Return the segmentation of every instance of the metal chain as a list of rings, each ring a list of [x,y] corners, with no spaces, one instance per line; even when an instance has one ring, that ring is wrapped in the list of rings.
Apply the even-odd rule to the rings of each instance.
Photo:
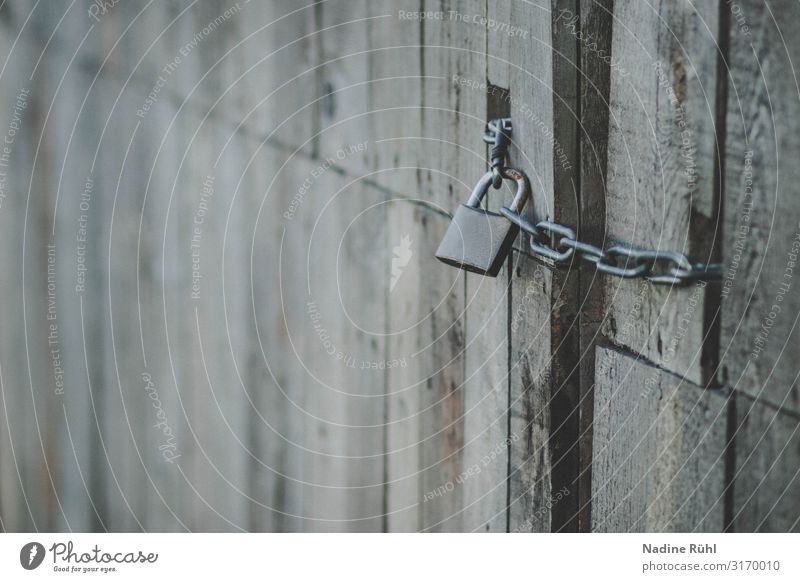
[[[500,212],[511,222],[530,235],[530,247],[535,256],[553,268],[568,266],[577,258],[592,263],[599,272],[624,278],[644,278],[654,284],[683,285],[697,281],[709,281],[721,279],[722,269],[720,263],[692,264],[686,255],[675,251],[644,250],[620,245],[614,245],[606,249],[578,240],[575,232],[572,228],[543,219],[535,225],[524,219],[521,215],[503,207]]]
[[[644,278],[655,284],[682,285],[697,281],[709,281],[721,279],[722,269],[720,263],[692,264],[686,255],[678,252],[639,249],[622,245],[614,245],[606,249],[578,240],[576,233],[572,228],[546,220],[541,221],[534,225],[509,208],[502,208],[501,212],[511,222],[530,235],[530,247],[535,256],[553,268],[568,266],[575,258],[592,263],[599,272],[624,278]],[[500,188],[503,178],[511,178],[506,175],[505,160],[511,141],[512,121],[509,117],[489,120],[483,137],[484,141],[493,145],[490,155],[494,189]]]
[[[491,167],[493,174],[493,179],[492,184],[495,189],[500,189],[504,176],[505,161],[509,147],[511,143],[511,133],[513,129],[511,118],[497,118],[488,122],[483,138],[485,142],[493,145],[490,155]]]

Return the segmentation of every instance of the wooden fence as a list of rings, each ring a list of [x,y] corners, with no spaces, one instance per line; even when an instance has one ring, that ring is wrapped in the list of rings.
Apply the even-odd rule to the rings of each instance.
[[[800,531],[799,283],[793,279],[800,242],[798,80],[800,10],[793,0],[616,0],[437,0],[15,1],[0,3],[0,267],[0,525],[4,531]],[[553,271],[536,261],[522,235],[497,280],[462,273],[432,258],[452,211],[486,169],[485,121],[508,114],[515,122],[510,162],[530,175],[534,196],[523,213],[577,227],[583,240],[605,246],[615,242],[684,252],[697,261],[723,261],[723,282],[672,288],[599,275],[588,262]],[[487,207],[497,210],[512,199],[511,188],[489,193]]]

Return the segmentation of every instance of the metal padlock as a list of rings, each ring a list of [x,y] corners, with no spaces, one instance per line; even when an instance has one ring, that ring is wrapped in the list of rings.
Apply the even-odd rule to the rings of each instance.
[[[459,204],[435,255],[440,261],[467,271],[492,277],[496,277],[506,258],[519,231],[519,227],[500,214],[481,209],[480,204],[492,184],[494,173],[490,170],[480,178],[466,204]],[[516,181],[517,189],[510,210],[516,213],[521,212],[529,196],[530,186],[528,178],[522,171],[512,168],[503,168],[503,178]]]

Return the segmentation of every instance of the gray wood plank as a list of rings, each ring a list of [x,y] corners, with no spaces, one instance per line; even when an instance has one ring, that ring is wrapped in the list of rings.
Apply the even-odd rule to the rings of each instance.
[[[373,191],[355,180],[366,162],[368,135],[363,115],[368,107],[366,52],[369,46],[366,23],[357,21],[366,13],[366,3],[332,2],[318,8],[319,43],[316,62],[320,67],[317,81],[328,96],[321,104],[321,128],[318,159],[313,162],[314,179],[309,202],[303,209],[311,226],[306,277],[299,288],[307,290],[303,329],[310,335],[303,358],[311,374],[306,395],[310,419],[306,432],[308,446],[317,453],[307,458],[309,474],[317,485],[308,489],[308,513],[316,519],[311,529],[342,531],[380,531],[383,527],[384,453],[384,418],[385,362],[385,293],[388,284],[383,209]],[[356,56],[339,59],[344,55],[361,52]],[[355,175],[342,175],[346,169]]]
[[[783,120],[796,118],[798,112],[796,80],[784,72],[797,57],[797,6],[791,2],[743,3],[738,14],[729,16],[728,29],[730,48],[726,128],[724,268],[722,285],[721,378],[737,392],[730,526],[735,531],[798,531],[796,415],[800,408],[800,395],[796,380],[796,366],[790,355],[798,351],[797,298],[792,287],[798,240],[797,167],[782,162],[800,149],[800,141]]]
[[[463,528],[467,531],[507,531],[508,420],[508,356],[509,265],[507,263],[495,279],[472,274],[466,274],[466,309],[464,407],[463,510]],[[475,117],[460,121],[467,132],[459,143],[480,156],[487,149],[479,140],[488,116],[501,116],[506,112],[494,114],[494,100],[486,88],[487,75],[492,65],[488,55],[494,53],[493,36],[487,26],[477,26],[472,20],[475,15],[486,17],[486,6],[479,2],[457,4],[446,25],[455,33],[451,39],[463,34],[464,41],[457,45],[473,52],[466,65],[455,70],[468,81],[479,82],[484,86],[462,88],[461,113]],[[503,198],[488,192],[484,203],[486,208],[498,212]],[[471,161],[476,170],[485,170],[485,159]],[[451,87],[455,82],[452,68],[449,77]],[[508,104],[500,104],[504,110]]]
[[[168,321],[176,336],[171,355],[177,372],[176,387],[186,419],[189,453],[184,470],[193,493],[192,529],[234,531],[247,528],[248,440],[246,417],[249,406],[245,396],[244,367],[240,367],[244,321],[249,320],[247,280],[250,269],[241,256],[250,245],[241,236],[245,231],[242,215],[250,212],[239,205],[241,198],[234,198],[236,186],[247,158],[241,139],[233,139],[215,167],[215,161],[229,129],[200,112],[181,111],[181,145],[186,157],[179,172],[167,229],[176,233],[179,243],[176,249],[167,250],[165,260],[178,274],[177,285],[167,296]]]
[[[308,288],[308,260],[295,260],[295,256],[306,257],[316,214],[313,208],[316,190],[303,184],[319,166],[313,161],[298,157],[277,156],[270,150],[264,154],[273,158],[274,180],[268,183],[262,216],[263,226],[259,225],[258,238],[267,237],[267,246],[272,246],[271,261],[265,266],[271,280],[266,296],[272,299],[274,313],[268,316],[266,323],[273,319],[272,327],[264,327],[259,320],[266,362],[287,401],[279,410],[286,410],[288,417],[285,424],[287,480],[286,485],[286,511],[291,530],[313,531],[327,525],[328,529],[337,529],[337,523],[318,522],[317,518],[330,519],[337,517],[329,512],[325,515],[314,503],[321,495],[316,489],[330,487],[333,476],[325,477],[332,459],[326,454],[324,414],[329,403],[326,392],[317,388],[318,384],[304,362],[315,363],[319,357],[320,339],[310,320]],[[280,218],[268,218],[280,211]],[[321,491],[330,497],[335,491]],[[270,464],[274,462],[271,457],[265,460]]]
[[[235,22],[238,32],[237,42],[241,42],[226,62],[237,71],[237,75],[231,93],[234,104],[232,108],[222,104],[217,108],[219,114],[228,117],[242,132],[267,135],[271,144],[286,147],[290,151],[298,147],[308,155],[318,151],[322,89],[320,85],[321,69],[317,68],[321,37],[316,32],[315,12],[320,7],[312,3],[301,5],[291,0],[279,0],[272,2],[252,2],[243,7]]]
[[[192,330],[180,327],[174,318],[177,308],[167,308],[172,317],[165,318],[165,296],[178,301],[180,314],[192,309],[192,262],[176,258],[172,253],[185,252],[189,243],[184,233],[168,226],[168,216],[179,207],[179,214],[193,217],[195,209],[188,204],[188,198],[200,195],[179,181],[178,170],[187,145],[183,119],[177,112],[179,106],[169,99],[158,101],[141,121],[137,136],[137,151],[148,149],[140,176],[129,179],[142,185],[135,188],[138,193],[126,219],[135,223],[136,235],[136,265],[131,267],[135,276],[130,292],[137,307],[136,319],[128,333],[133,336],[131,349],[125,357],[138,365],[133,377],[125,378],[130,383],[132,395],[151,399],[153,409],[140,419],[148,428],[140,450],[152,482],[149,487],[149,500],[145,516],[148,530],[183,531],[197,526],[191,522],[193,511],[192,500],[194,496],[181,473],[192,456],[192,441],[183,407],[191,407],[190,401],[181,398],[173,374],[180,374],[182,347],[189,344],[180,333]]]
[[[525,253],[515,256],[510,299],[510,416],[509,513],[508,526],[511,531],[576,530],[578,456],[577,437],[578,377],[575,373],[578,360],[578,340],[576,319],[578,280],[576,272],[552,272],[530,259],[527,236],[520,236],[516,245]],[[531,180],[533,195],[523,214],[533,223],[548,217],[573,226],[579,223],[576,191],[577,137],[577,45],[574,37],[558,27],[555,19],[563,11],[577,14],[576,2],[528,3],[503,3],[495,18],[517,29],[490,29],[489,88],[490,100],[500,88],[510,91],[502,99],[513,119],[515,147],[511,151],[510,163],[525,170]],[[503,203],[511,202],[508,192]]]
[[[132,355],[141,356],[141,341],[136,300],[137,253],[126,251],[137,248],[139,220],[143,190],[138,189],[140,177],[146,164],[141,157],[150,148],[136,139],[140,126],[133,112],[139,98],[122,90],[122,85],[113,79],[102,83],[99,89],[105,101],[103,122],[108,121],[105,135],[95,141],[92,151],[97,153],[97,197],[103,200],[102,206],[98,206],[103,218],[98,223],[96,238],[98,244],[97,267],[103,280],[98,286],[104,291],[103,302],[98,305],[105,313],[98,333],[87,346],[87,358],[94,365],[100,364],[101,376],[92,380],[95,403],[107,452],[104,486],[117,493],[107,506],[109,526],[123,531],[139,531],[148,528],[143,524],[147,512],[149,483],[146,471],[145,456],[158,454],[158,450],[149,446],[156,428],[151,431],[151,425],[156,423],[153,407],[142,382],[142,360]],[[94,349],[98,344],[104,346],[103,350]]]
[[[735,18],[730,21],[730,72],[727,121],[725,201],[726,219],[721,351],[723,355],[722,377],[739,391],[794,412],[800,411],[800,392],[794,379],[796,370],[790,355],[797,352],[800,336],[797,324],[798,302],[793,279],[797,250],[800,246],[800,206],[797,201],[798,168],[784,162],[800,149],[800,139],[782,119],[794,119],[798,115],[797,86],[793,77],[785,73],[785,68],[798,54],[797,6],[790,2],[748,3],[742,4],[742,13],[753,28],[753,34],[743,34]]]
[[[302,279],[286,286],[288,292],[301,288],[305,300],[304,321],[289,322],[290,329],[300,329],[306,337],[300,363],[307,377],[304,394],[306,463],[304,475],[307,485],[304,495],[304,510],[310,529],[322,531],[379,531],[383,528],[384,376],[384,298],[386,259],[385,244],[379,232],[384,220],[379,209],[368,209],[375,202],[372,191],[329,170],[323,173],[311,189],[312,200],[327,192],[327,204],[306,208],[309,236],[304,246]]]
[[[552,509],[570,495],[575,496],[575,489],[562,484],[560,489],[554,487],[551,471],[553,454],[550,431],[551,427],[550,324],[550,313],[541,307],[548,305],[552,296],[552,276],[546,267],[526,257],[516,256],[513,268],[511,321],[509,325],[512,349],[510,364],[510,431],[509,435],[511,455],[509,469],[509,531],[514,532],[551,532]]]
[[[386,303],[386,361],[393,363],[386,373],[385,528],[389,531],[420,531],[423,527],[423,517],[436,502],[425,497],[423,489],[423,462],[424,450],[440,437],[435,434],[423,434],[424,420],[433,413],[433,405],[423,407],[428,376],[437,372],[432,343],[437,339],[433,334],[439,327],[449,325],[435,306],[450,290],[429,251],[444,219],[423,204],[435,201],[419,188],[420,166],[426,164],[425,154],[429,147],[423,139],[421,102],[422,96],[420,22],[398,17],[401,11],[408,12],[419,9],[419,3],[409,0],[370,2],[367,16],[376,18],[367,26],[369,37],[368,78],[369,170],[367,179],[391,190],[385,193],[386,238],[389,285]]]
[[[22,271],[24,267],[26,286],[36,290],[36,297],[46,297],[46,249],[24,239],[26,208],[33,169],[33,154],[40,135],[43,114],[41,110],[47,99],[42,81],[33,84],[28,79],[38,56],[37,43],[28,41],[24,35],[14,48],[17,58],[8,61],[0,91],[2,106],[0,129],[5,139],[8,135],[16,108],[18,126],[3,167],[3,197],[0,212],[5,265],[21,276],[0,281],[4,299],[0,304],[0,314],[4,322],[0,336],[0,348],[2,372],[2,439],[0,446],[3,470],[2,483],[2,509],[3,529],[7,531],[33,531],[55,526],[57,508],[45,465],[46,457],[38,433],[34,413],[34,405],[38,404],[40,416],[54,399],[55,379],[49,375],[51,369],[40,365],[42,389],[35,394],[26,365],[28,351],[48,357],[46,310],[48,305],[40,300],[34,303],[35,318],[25,323],[29,313],[23,307]],[[4,54],[9,55],[12,44],[20,33],[23,20],[11,19],[6,8],[1,39]],[[34,240],[45,227],[40,226],[36,211],[39,200],[31,193],[33,217],[28,217],[28,236]],[[28,14],[15,6],[15,15]],[[27,332],[35,342],[25,341]],[[24,110],[19,102],[20,96],[25,105]]]
[[[605,198],[609,117],[609,97],[611,70],[617,68],[611,56],[613,27],[613,0],[580,0],[580,31],[584,36],[579,45],[581,60],[579,80],[581,92],[580,179],[580,239],[602,247],[606,226]],[[579,316],[580,342],[580,424],[579,527],[582,532],[591,529],[591,474],[595,371],[593,354],[600,337],[600,328],[603,320],[605,299],[603,281],[592,264],[583,264],[580,268]],[[564,18],[558,18],[558,25],[571,34],[574,15],[563,13]]]
[[[441,504],[442,514],[427,529],[446,530],[505,530],[505,479],[506,467],[505,376],[507,349],[502,347],[505,331],[502,282],[452,271],[446,274],[454,288],[466,291],[463,315],[456,311],[454,317],[462,317],[463,341],[453,346],[456,354],[463,349],[464,379],[451,387],[441,378],[438,396],[443,406],[442,420],[457,424],[449,429],[456,439],[440,449],[438,482],[424,488],[428,491],[446,488]],[[486,148],[480,139],[487,115],[486,74],[486,27],[470,20],[473,16],[484,17],[486,8],[484,2],[426,2],[423,10],[440,14],[440,18],[422,21],[425,73],[423,124],[425,135],[434,139],[425,147],[430,168],[424,175],[423,188],[436,196],[435,201],[450,212],[465,198],[486,167]],[[500,298],[499,319],[486,318],[496,306],[495,298]],[[461,81],[477,84],[478,89],[464,88]],[[495,447],[500,447],[494,457],[484,462]],[[449,333],[438,341],[450,341]]]
[[[800,421],[796,416],[744,395],[736,395],[735,458],[732,487],[731,530],[738,532],[800,532],[800,460],[797,455],[800,448]]]
[[[722,531],[724,512],[726,425],[727,419],[726,396],[719,391],[705,389],[645,363],[634,356],[598,347],[596,362],[597,382],[595,391],[592,530],[604,532],[652,531],[666,532]]]
[[[611,73],[608,151],[608,180],[605,205],[607,218],[606,245],[616,242],[652,249],[682,251],[695,261],[707,262],[712,256],[717,211],[714,192],[716,150],[715,139],[718,3],[658,2],[615,2],[612,53],[616,65]],[[706,383],[714,372],[714,362],[703,361],[703,343],[708,331],[703,312],[712,301],[707,288],[674,289],[662,286],[641,286],[636,282],[607,277],[604,290],[609,300],[608,315],[603,327],[605,337],[698,384]]]

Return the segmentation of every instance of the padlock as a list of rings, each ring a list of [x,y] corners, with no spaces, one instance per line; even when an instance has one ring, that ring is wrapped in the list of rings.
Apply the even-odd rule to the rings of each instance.
[[[466,204],[459,204],[435,255],[437,259],[447,264],[471,272],[496,278],[520,229],[503,215],[480,208],[480,204],[493,180],[493,172],[489,171],[480,178]],[[529,196],[530,184],[526,175],[520,170],[506,167],[502,171],[503,178],[515,180],[517,185],[515,197],[509,209],[516,213],[521,212]]]

